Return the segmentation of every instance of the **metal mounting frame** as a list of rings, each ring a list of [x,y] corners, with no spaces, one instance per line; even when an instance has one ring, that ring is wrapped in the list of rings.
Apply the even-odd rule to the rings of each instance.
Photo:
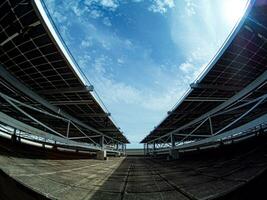
[[[150,140],[144,144],[144,150],[147,154],[151,150],[154,152],[163,150],[168,149],[174,149],[181,146],[186,145],[193,146],[198,144],[197,141],[204,141],[207,139],[215,137],[218,139],[224,137],[224,132],[230,132],[226,130],[236,123],[241,120],[250,113],[267,99],[267,94],[263,94],[263,95],[255,99],[251,99],[247,98],[253,93],[253,91],[257,88],[261,87],[267,83],[267,70],[264,73],[242,90],[228,100],[213,109],[187,124],[183,126],[171,131],[168,133]],[[246,105],[251,107],[243,113],[238,117],[229,123],[225,126],[215,132],[214,131],[212,120],[213,118],[245,107]],[[200,128],[204,123],[209,123],[209,127],[210,131],[209,134],[201,135],[194,134],[194,132]],[[187,134],[181,133],[179,132],[193,126],[196,126],[192,131]],[[185,136],[179,140],[175,140],[175,136]],[[190,137],[190,138],[196,138],[189,141],[185,140]],[[153,144],[153,148],[148,148]],[[264,119],[267,121],[266,116]],[[260,116],[259,119],[263,119]]]

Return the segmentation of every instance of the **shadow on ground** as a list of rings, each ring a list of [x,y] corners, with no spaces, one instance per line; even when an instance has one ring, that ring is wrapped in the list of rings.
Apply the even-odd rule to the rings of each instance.
[[[257,193],[257,199],[266,199],[265,190],[265,186],[267,183],[267,153],[266,137],[257,137],[235,145],[224,146],[218,149],[210,151],[192,153],[186,155],[182,155],[180,160],[176,161],[168,161],[163,157],[152,158],[136,157],[127,157],[121,164],[107,179],[104,183],[94,194],[90,199],[97,200],[164,200],[213,199],[220,199],[235,200],[239,199],[246,200],[255,199]]]
[[[49,154],[40,150],[11,145],[2,141],[0,151],[0,156],[1,168],[6,171],[0,171],[0,195],[1,199],[46,199],[46,197],[57,199],[72,199],[113,200],[159,200],[220,199],[234,200],[239,199],[245,200],[254,199],[257,193],[257,199],[265,199],[265,186],[267,183],[267,152],[266,137],[261,137],[255,137],[241,143],[224,146],[216,149],[195,152],[180,155],[180,159],[175,161],[168,161],[163,156],[151,158],[147,157],[141,157],[111,158],[107,161],[102,161],[90,159],[85,159],[77,157],[73,160],[73,154],[69,157],[65,153],[63,157],[58,158],[58,152]]]

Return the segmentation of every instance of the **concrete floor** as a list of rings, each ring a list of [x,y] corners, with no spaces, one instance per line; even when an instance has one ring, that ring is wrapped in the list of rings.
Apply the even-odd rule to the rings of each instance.
[[[118,167],[125,158],[114,158],[107,161],[102,161],[89,159],[79,160],[52,160],[30,159],[8,157],[4,156],[0,156],[0,165],[2,170],[12,177],[31,188],[41,193],[50,198],[55,199],[89,199],[93,196],[95,192],[99,190],[108,178]]]
[[[169,200],[208,199],[212,199],[237,189],[265,171],[267,167],[267,145],[261,147],[257,147],[237,153],[233,152],[225,155],[213,155],[205,158],[199,157],[177,160],[179,161],[166,161],[166,159],[155,158],[131,157],[124,158],[112,157],[105,161],[87,159],[57,160],[24,158],[5,153],[0,155],[0,168],[7,174],[28,187],[52,199],[75,199],[80,200],[84,199],[111,200],[150,200]]]
[[[109,200],[124,199],[128,200],[137,199],[151,199],[155,200],[160,199],[179,199],[183,200],[190,199],[203,199],[222,194],[244,184],[251,178],[265,170],[267,162],[267,158],[258,157],[258,160],[253,157],[253,163],[244,161],[240,164],[241,159],[237,159],[226,161],[211,161],[207,164],[206,162],[195,162],[189,161],[181,163],[173,162],[164,162],[160,160],[145,159],[136,157],[120,158],[111,158],[107,161],[91,160],[50,160],[28,159],[0,156],[0,166],[5,172],[20,182],[52,199],[98,199]]]

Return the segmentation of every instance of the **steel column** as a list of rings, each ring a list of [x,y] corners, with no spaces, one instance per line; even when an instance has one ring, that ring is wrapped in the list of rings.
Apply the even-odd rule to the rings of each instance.
[[[211,135],[213,135],[213,128],[212,124],[211,117],[209,117],[209,121],[210,131]]]
[[[175,146],[175,139],[173,134],[171,134],[171,148],[174,148]]]
[[[69,138],[69,134],[70,126],[70,121],[68,121],[67,130],[67,132],[66,137]]]

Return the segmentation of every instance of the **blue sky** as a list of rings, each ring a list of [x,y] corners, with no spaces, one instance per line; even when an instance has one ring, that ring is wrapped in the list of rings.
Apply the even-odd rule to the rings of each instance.
[[[138,143],[164,118],[166,114],[186,91],[191,83],[206,66],[226,39],[244,8],[246,0],[140,0],[66,0],[62,1],[50,0],[44,0],[47,7],[71,52],[109,110],[118,125],[131,142],[130,148],[142,147]]]

